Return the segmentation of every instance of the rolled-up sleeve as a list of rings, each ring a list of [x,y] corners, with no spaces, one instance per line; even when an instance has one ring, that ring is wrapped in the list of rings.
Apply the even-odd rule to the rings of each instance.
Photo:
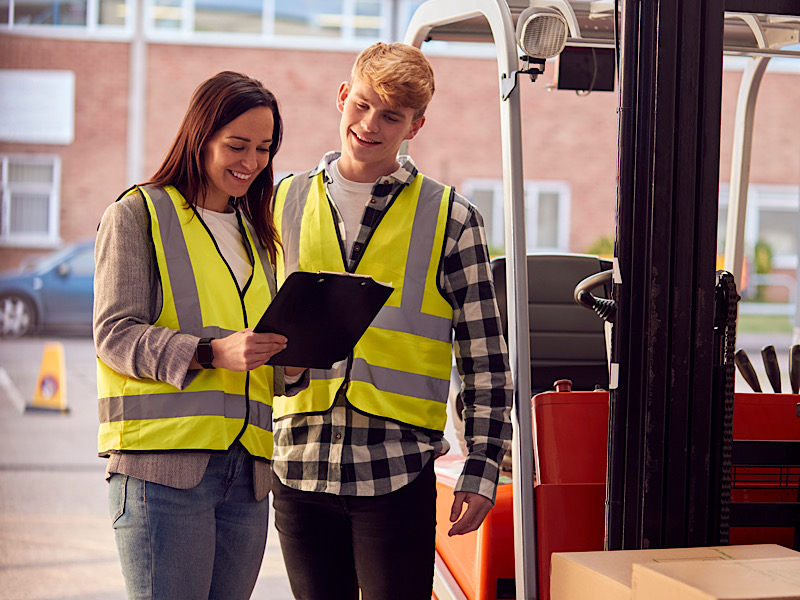
[[[308,388],[310,381],[310,373],[309,369],[305,369],[300,375],[293,377],[287,376],[283,367],[277,365],[274,369],[274,394],[277,396],[293,396]]]

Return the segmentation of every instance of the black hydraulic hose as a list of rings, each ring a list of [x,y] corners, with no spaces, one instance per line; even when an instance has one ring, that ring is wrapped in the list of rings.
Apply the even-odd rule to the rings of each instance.
[[[601,298],[596,297],[589,291],[600,285],[605,285],[611,282],[613,274],[613,270],[608,270],[590,276],[581,281],[575,289],[574,297],[577,303],[592,310],[599,316],[609,323],[614,323],[616,312],[616,303],[613,299]]]

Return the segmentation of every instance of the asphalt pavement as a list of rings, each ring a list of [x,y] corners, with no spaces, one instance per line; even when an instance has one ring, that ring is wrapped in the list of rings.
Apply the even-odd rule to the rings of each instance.
[[[106,503],[105,461],[96,456],[96,382],[93,344],[89,337],[41,337],[0,341],[0,599],[13,600],[125,600],[124,587]],[[24,411],[33,400],[45,342],[58,341],[64,347],[67,413]],[[252,600],[288,600],[292,598],[274,527],[271,522],[266,554]],[[790,390],[787,369],[791,335],[741,335],[736,346],[747,349],[765,392],[768,385],[760,354],[761,346],[775,344],[782,372],[783,392]],[[736,391],[750,391],[737,370]]]
[[[104,479],[105,460],[97,457],[96,448],[97,423],[95,357],[90,337],[33,337],[16,340],[0,339],[0,598],[7,600],[125,600],[126,596],[107,506],[107,485]],[[65,357],[67,413],[23,410],[33,402],[45,342],[61,341]],[[288,600],[292,598],[275,530],[271,522],[265,557],[252,600]]]

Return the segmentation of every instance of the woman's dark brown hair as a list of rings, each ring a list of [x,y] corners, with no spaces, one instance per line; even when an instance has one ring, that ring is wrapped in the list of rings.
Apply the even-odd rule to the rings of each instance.
[[[176,137],[171,146],[162,165],[147,183],[153,185],[174,185],[191,205],[195,205],[197,198],[202,197],[208,192],[209,182],[203,167],[203,152],[208,141],[222,128],[242,114],[255,107],[266,106],[272,111],[274,125],[268,165],[262,170],[238,203],[241,210],[253,225],[260,243],[269,253],[273,261],[280,242],[272,217],[270,207],[274,183],[273,160],[282,140],[283,128],[276,97],[257,80],[237,72],[223,71],[203,82],[194,92]]]

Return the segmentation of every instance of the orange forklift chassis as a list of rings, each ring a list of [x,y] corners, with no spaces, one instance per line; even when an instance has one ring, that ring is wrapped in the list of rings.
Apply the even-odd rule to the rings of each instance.
[[[534,489],[537,511],[536,525],[539,599],[549,600],[550,557],[553,552],[596,551],[604,548],[606,473],[609,394],[605,391],[581,392],[542,392],[532,399],[534,450],[537,472]],[[471,600],[498,600],[514,598],[514,556],[512,488],[509,477],[502,475],[494,507],[479,530],[463,536],[447,537],[453,489],[463,464],[463,456],[446,456],[437,460],[437,551],[465,595]],[[800,440],[800,419],[796,414],[800,394],[736,393],[735,397],[733,440]],[[797,502],[800,467],[733,466],[731,500],[739,502]],[[795,529],[784,527],[731,527],[729,544],[777,543],[791,548]]]

